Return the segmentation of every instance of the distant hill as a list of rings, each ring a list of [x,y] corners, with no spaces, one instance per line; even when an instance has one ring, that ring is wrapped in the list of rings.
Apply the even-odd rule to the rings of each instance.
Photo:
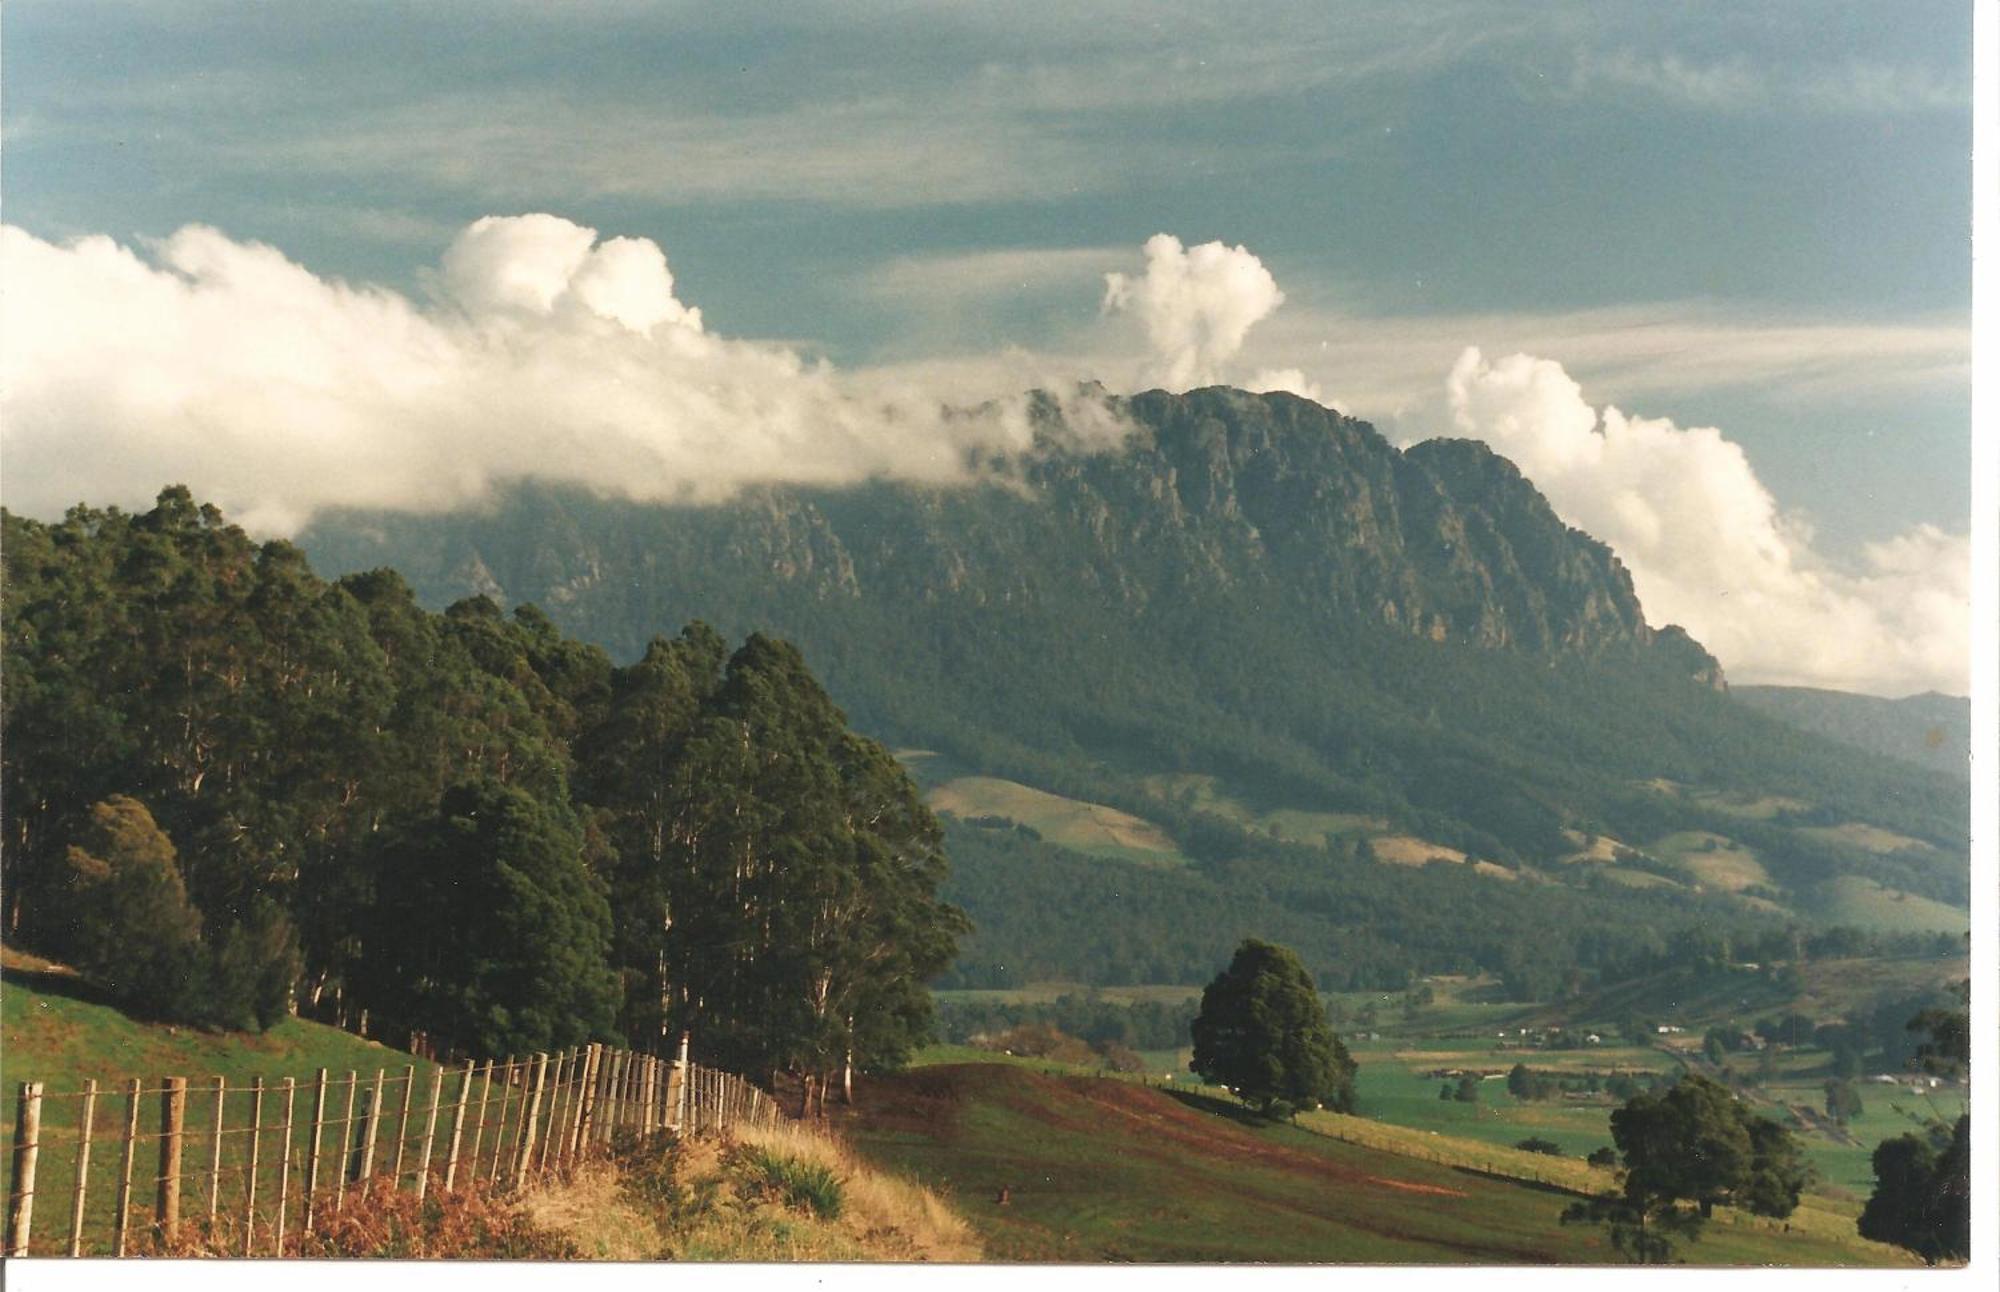
[[[1929,691],[1897,700],[1805,687],[1737,686],[1731,689],[1738,699],[1793,726],[1877,754],[1924,766],[1963,779],[1970,779],[1970,700]]]

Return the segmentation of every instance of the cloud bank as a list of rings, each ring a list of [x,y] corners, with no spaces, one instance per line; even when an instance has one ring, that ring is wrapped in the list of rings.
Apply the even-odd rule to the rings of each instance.
[[[840,371],[779,344],[717,336],[678,294],[665,252],[647,238],[611,237],[550,214],[482,218],[457,235],[418,297],[317,275],[274,249],[193,225],[140,252],[100,236],[58,245],[0,226],[0,389],[7,505],[48,517],[77,502],[144,507],[163,483],[183,480],[255,532],[287,535],[329,506],[439,511],[485,500],[499,483],[536,476],[640,501],[718,501],[756,484],[843,485],[877,477],[950,486],[1001,473],[1034,442],[1021,391],[1099,372],[1178,389],[1225,381],[1327,401],[1307,369],[1251,363],[1246,340],[1285,300],[1271,272],[1245,247],[1153,237],[1141,272],[1104,274],[1099,323],[1063,360],[1014,351],[891,369]],[[1737,678],[1889,693],[1966,689],[1969,538],[1922,524],[1842,565],[1823,558],[1805,521],[1781,510],[1739,447],[1717,431],[1593,406],[1561,364],[1522,353],[1492,361],[1470,348],[1451,366],[1440,419],[1516,461],[1567,521],[1606,541],[1628,565],[1651,621],[1684,624]],[[991,257],[950,266],[952,281],[1072,281],[1088,292],[1077,255]],[[1127,428],[1101,404],[1077,401],[1065,411],[1084,447],[1115,447]],[[1321,340],[1313,367],[1370,390],[1369,365]],[[1681,351],[1677,333],[1611,328],[1621,346]],[[1920,334],[1907,347],[1923,373],[1951,359],[1949,344]],[[1753,364],[1785,366],[1807,345],[1778,337]],[[1590,364],[1592,330],[1582,321],[1564,354]],[[921,297],[936,273],[914,265],[904,294]],[[1281,363],[1303,349],[1281,343],[1257,348]],[[1410,336],[1382,340],[1409,362]]]
[[[1484,441],[1520,466],[1565,520],[1608,543],[1630,569],[1640,599],[1653,624],[1680,623],[1717,655],[1735,680],[1793,683],[1892,694],[1924,687],[1965,694],[1969,676],[1970,540],[1927,524],[1865,548],[1860,568],[1837,568],[1816,554],[1810,529],[1801,518],[1785,515],[1755,474],[1743,450],[1712,427],[1686,427],[1591,405],[1560,363],[1520,353],[1491,362],[1471,347],[1456,362],[1446,384],[1455,431]]]
[[[706,330],[699,311],[678,299],[664,252],[646,238],[605,238],[568,220],[541,214],[479,219],[445,251],[429,301],[318,276],[271,248],[191,225],[141,254],[100,235],[57,246],[13,227],[0,228],[6,471],[6,502],[26,514],[54,515],[75,502],[143,506],[164,482],[185,481],[257,533],[291,534],[319,510],[337,505],[436,511],[480,500],[499,482],[535,475],[634,499],[708,501],[761,482],[836,485],[878,477],[933,483],[960,483],[1033,442],[1019,394],[952,414],[937,390],[880,376],[844,374],[780,345],[719,337]],[[1112,443],[1120,429],[1102,416],[1070,419]]]

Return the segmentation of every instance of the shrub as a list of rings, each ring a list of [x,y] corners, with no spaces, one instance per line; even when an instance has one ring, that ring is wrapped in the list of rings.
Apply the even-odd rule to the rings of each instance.
[[[1552,1156],[1561,1156],[1562,1152],[1560,1146],[1554,1142],[1540,1137],[1530,1137],[1517,1142],[1515,1147],[1528,1152]]]
[[[841,1182],[831,1167],[823,1163],[804,1160],[762,1149],[752,1150],[750,1160],[765,1182],[789,1206],[808,1211],[823,1219],[837,1219],[841,1214],[843,1202]]]

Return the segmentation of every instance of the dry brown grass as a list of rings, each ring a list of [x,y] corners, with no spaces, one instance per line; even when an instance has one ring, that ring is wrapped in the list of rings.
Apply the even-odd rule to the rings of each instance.
[[[933,1193],[863,1164],[839,1140],[815,1127],[790,1125],[768,1129],[739,1128],[731,1137],[687,1139],[669,1147],[632,1148],[607,1161],[585,1164],[565,1179],[537,1190],[520,1204],[525,1220],[559,1235],[584,1259],[782,1262],[966,1262],[980,1259],[981,1249],[969,1226]],[[824,1168],[837,1182],[838,1207],[827,1215],[791,1196],[776,1175],[793,1165]]]
[[[522,1198],[522,1211],[537,1226],[563,1234],[581,1258],[620,1261],[645,1261],[659,1258],[667,1249],[666,1240],[654,1218],[628,1195],[621,1170],[610,1161],[598,1160],[581,1163],[567,1178],[553,1181]]]
[[[1443,860],[1462,865],[1467,858],[1464,852],[1409,835],[1382,835],[1369,840],[1377,861],[1400,865],[1422,866],[1433,860]]]
[[[815,1129],[791,1125],[743,1131],[742,1142],[764,1151],[826,1166],[840,1179],[845,1206],[837,1223],[869,1254],[864,1259],[903,1261],[963,1262],[980,1259],[980,1246],[969,1225],[931,1191],[862,1163],[838,1138]]]
[[[448,1194],[436,1189],[420,1200],[411,1189],[395,1190],[380,1176],[367,1188],[350,1193],[336,1211],[331,1195],[321,1196],[313,1226],[286,1234],[283,1256],[314,1258],[374,1258],[404,1260],[569,1260],[583,1255],[560,1229],[540,1223],[514,1200],[479,1183]],[[136,1236],[132,1251],[178,1258],[245,1256],[247,1252],[241,1225],[229,1217],[187,1219],[173,1239],[164,1242],[145,1232]],[[260,1228],[248,1253],[258,1257],[272,1256],[270,1236]]]

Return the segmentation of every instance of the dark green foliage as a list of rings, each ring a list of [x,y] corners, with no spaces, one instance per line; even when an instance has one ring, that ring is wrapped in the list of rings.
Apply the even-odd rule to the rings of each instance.
[[[1523,1064],[1518,1063],[1508,1072],[1507,1085],[1510,1094],[1523,1101],[1540,1101],[1554,1097],[1559,1091],[1555,1080],[1547,1076],[1535,1074]]]
[[[1969,1252],[1970,1203],[1969,1184],[1969,1115],[1961,1117],[1941,1151],[1932,1138],[1906,1133],[1880,1143],[1871,1158],[1877,1184],[1858,1220],[1861,1236],[1907,1248],[1932,1264],[1966,1259]]]
[[[1774,1121],[1748,1111],[1725,1087],[1690,1073],[1663,1092],[1638,1094],[1611,1115],[1611,1129],[1625,1168],[1622,1188],[1572,1205],[1563,1212],[1562,1222],[1604,1224],[1614,1248],[1634,1263],[1664,1263],[1675,1259],[1675,1240],[1694,1241],[1715,1205],[1731,1205],[1778,1219],[1792,1214],[1809,1174],[1790,1133]],[[1612,1149],[1599,1149],[1589,1157],[1593,1164],[1611,1164]],[[1681,1201],[1696,1204],[1691,1211],[1678,1206]]]
[[[658,1050],[692,1029],[699,1058],[824,1072],[842,1060],[893,1065],[928,1028],[926,981],[949,961],[964,918],[935,897],[946,868],[939,829],[887,752],[853,735],[790,645],[754,635],[732,659],[721,637],[698,623],[622,670],[527,605],[508,615],[483,595],[428,613],[397,574],[379,569],[324,584],[288,543],[257,544],[176,487],[143,516],[79,508],[55,526],[4,515],[4,721],[0,797],[8,849],[7,937],[78,958],[105,984],[170,1016],[233,1027],[266,1026],[293,1006],[333,1022],[425,1034],[436,1049],[496,1053],[623,1037]],[[84,837],[92,807],[120,794],[145,803],[158,826],[122,828],[124,843]]]
[[[619,988],[608,962],[612,918],[599,882],[583,865],[582,830],[565,811],[514,788],[483,780],[448,790],[435,815],[383,838],[365,977],[368,998],[384,1002],[384,1012],[449,1052],[520,1054],[553,1050],[612,1033]]]
[[[1528,1152],[1552,1156],[1562,1156],[1561,1147],[1554,1142],[1540,1137],[1531,1136],[1516,1143],[1515,1148]]]
[[[192,1005],[202,958],[200,913],[190,903],[177,865],[174,848],[142,803],[121,794],[91,806],[84,829],[67,851],[70,883],[60,946],[75,967],[120,1002],[140,1012],[173,1017]]]
[[[1478,1102],[1482,1084],[1481,1078],[1468,1075],[1460,1078],[1453,1090],[1453,1097],[1457,1102],[1472,1103]]]
[[[1724,1087],[1699,1075],[1686,1075],[1666,1092],[1638,1094],[1611,1115],[1611,1129],[1626,1168],[1625,1199],[1648,1215],[1681,1201],[1693,1202],[1704,1217],[1718,1204],[1740,1206],[1760,1215],[1789,1216],[1806,1181],[1806,1170],[1791,1134],[1773,1121],[1750,1112]]]
[[[1246,938],[1228,965],[1205,989],[1200,1010],[1192,1025],[1193,1070],[1209,1081],[1226,1086],[1270,1116],[1322,1106],[1350,1112],[1354,1105],[1355,1063],[1333,1031],[1309,974],[1290,949]]]
[[[1835,1078],[1825,1082],[1825,1112],[1842,1126],[1863,1112],[1863,1104],[1859,1093],[1851,1080]]]
[[[894,1068],[928,1032],[930,1004],[924,983],[950,962],[964,918],[936,896],[946,870],[942,833],[902,770],[880,745],[852,734],[793,646],[755,634],[724,664],[715,634],[697,626],[675,643],[656,643],[633,669],[614,678],[614,691],[627,701],[589,747],[586,783],[599,787],[619,849],[620,957],[631,984],[627,1017],[637,1036],[692,1033],[702,1058],[748,1071],[792,1070],[820,1075],[845,1063]]]
[[[845,1207],[841,1181],[829,1165],[763,1149],[750,1151],[750,1162],[760,1178],[785,1204],[827,1220],[838,1219]]]
[[[1605,1145],[1591,1151],[1586,1160],[1590,1165],[1604,1167],[1615,1167],[1619,1160],[1618,1152],[1613,1146]]]

